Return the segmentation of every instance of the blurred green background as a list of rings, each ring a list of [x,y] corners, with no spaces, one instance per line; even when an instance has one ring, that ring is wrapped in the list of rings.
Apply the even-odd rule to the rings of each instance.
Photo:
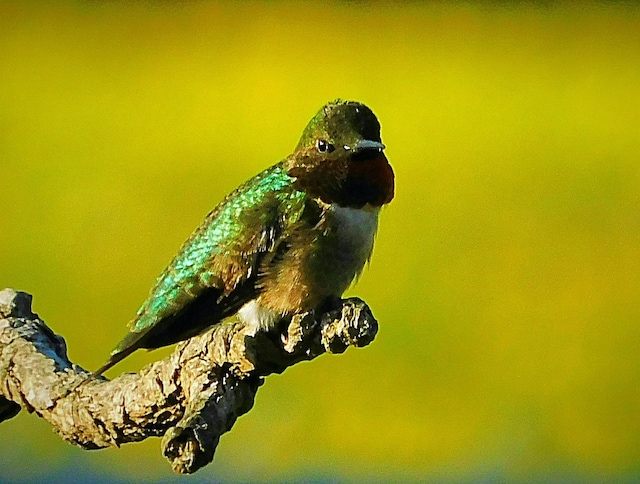
[[[383,213],[372,264],[351,292],[369,302],[382,326],[372,346],[300,365],[268,379],[251,411],[222,439],[214,463],[191,477],[175,478],[159,452],[159,439],[98,452],[83,452],[60,440],[46,423],[25,412],[0,426],[0,481],[156,481],[311,481],[534,482],[545,481],[638,482],[640,475],[640,8],[630,3],[572,3],[547,6],[525,3],[437,4],[399,3],[11,2],[0,3],[0,284],[34,293],[34,309],[67,341],[71,359],[91,370],[102,364],[166,263],[212,207],[241,182],[290,153],[306,123],[322,104],[337,97],[365,101],[381,119],[386,150],[397,175],[397,197]],[[131,372],[168,351],[136,354],[116,368]]]

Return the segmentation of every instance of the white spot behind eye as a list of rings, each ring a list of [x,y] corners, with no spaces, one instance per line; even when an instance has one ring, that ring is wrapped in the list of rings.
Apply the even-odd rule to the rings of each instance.
[[[316,149],[321,153],[331,153],[335,150],[335,146],[331,143],[327,141],[324,139],[318,139],[316,142]]]

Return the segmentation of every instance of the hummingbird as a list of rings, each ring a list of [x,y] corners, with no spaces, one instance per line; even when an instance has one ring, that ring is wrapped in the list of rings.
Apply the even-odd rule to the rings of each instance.
[[[249,328],[250,334],[273,330],[284,317],[321,308],[326,302],[339,297],[362,272],[372,253],[380,209],[394,198],[394,172],[385,155],[380,133],[380,124],[372,111],[362,103],[338,99],[323,106],[306,126],[294,151],[283,160],[267,169],[240,186],[215,207],[185,243],[157,280],[150,294],[130,324],[130,331],[114,349],[109,359],[95,374],[99,375],[139,348],[153,349],[183,341],[234,315]]]

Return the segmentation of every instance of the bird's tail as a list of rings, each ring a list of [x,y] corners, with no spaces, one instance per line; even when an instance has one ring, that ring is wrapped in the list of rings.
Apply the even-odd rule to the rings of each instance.
[[[105,364],[92,374],[95,376],[100,376],[101,374],[138,349],[142,347],[146,347],[145,342],[147,336],[150,328],[139,332],[132,331],[125,336],[118,344],[115,349],[111,352],[111,356]]]

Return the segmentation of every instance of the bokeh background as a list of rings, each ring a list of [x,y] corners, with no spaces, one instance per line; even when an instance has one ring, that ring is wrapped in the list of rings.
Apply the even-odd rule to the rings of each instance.
[[[174,477],[160,453],[158,440],[87,453],[62,442],[43,421],[25,412],[0,426],[0,481],[243,482],[253,481],[378,482],[638,482],[640,473],[640,8],[631,3],[416,3],[4,2],[0,3],[0,284],[34,293],[34,309],[68,342],[70,359],[92,370],[101,365],[163,268],[204,216],[229,190],[290,152],[307,121],[325,101],[340,97],[366,102],[379,117],[397,179],[397,199],[384,211],[372,263],[351,293],[366,299],[382,327],[372,346],[299,365],[267,380],[253,408],[221,441],[214,463],[190,477]],[[135,354],[117,369],[131,372],[168,351]]]

